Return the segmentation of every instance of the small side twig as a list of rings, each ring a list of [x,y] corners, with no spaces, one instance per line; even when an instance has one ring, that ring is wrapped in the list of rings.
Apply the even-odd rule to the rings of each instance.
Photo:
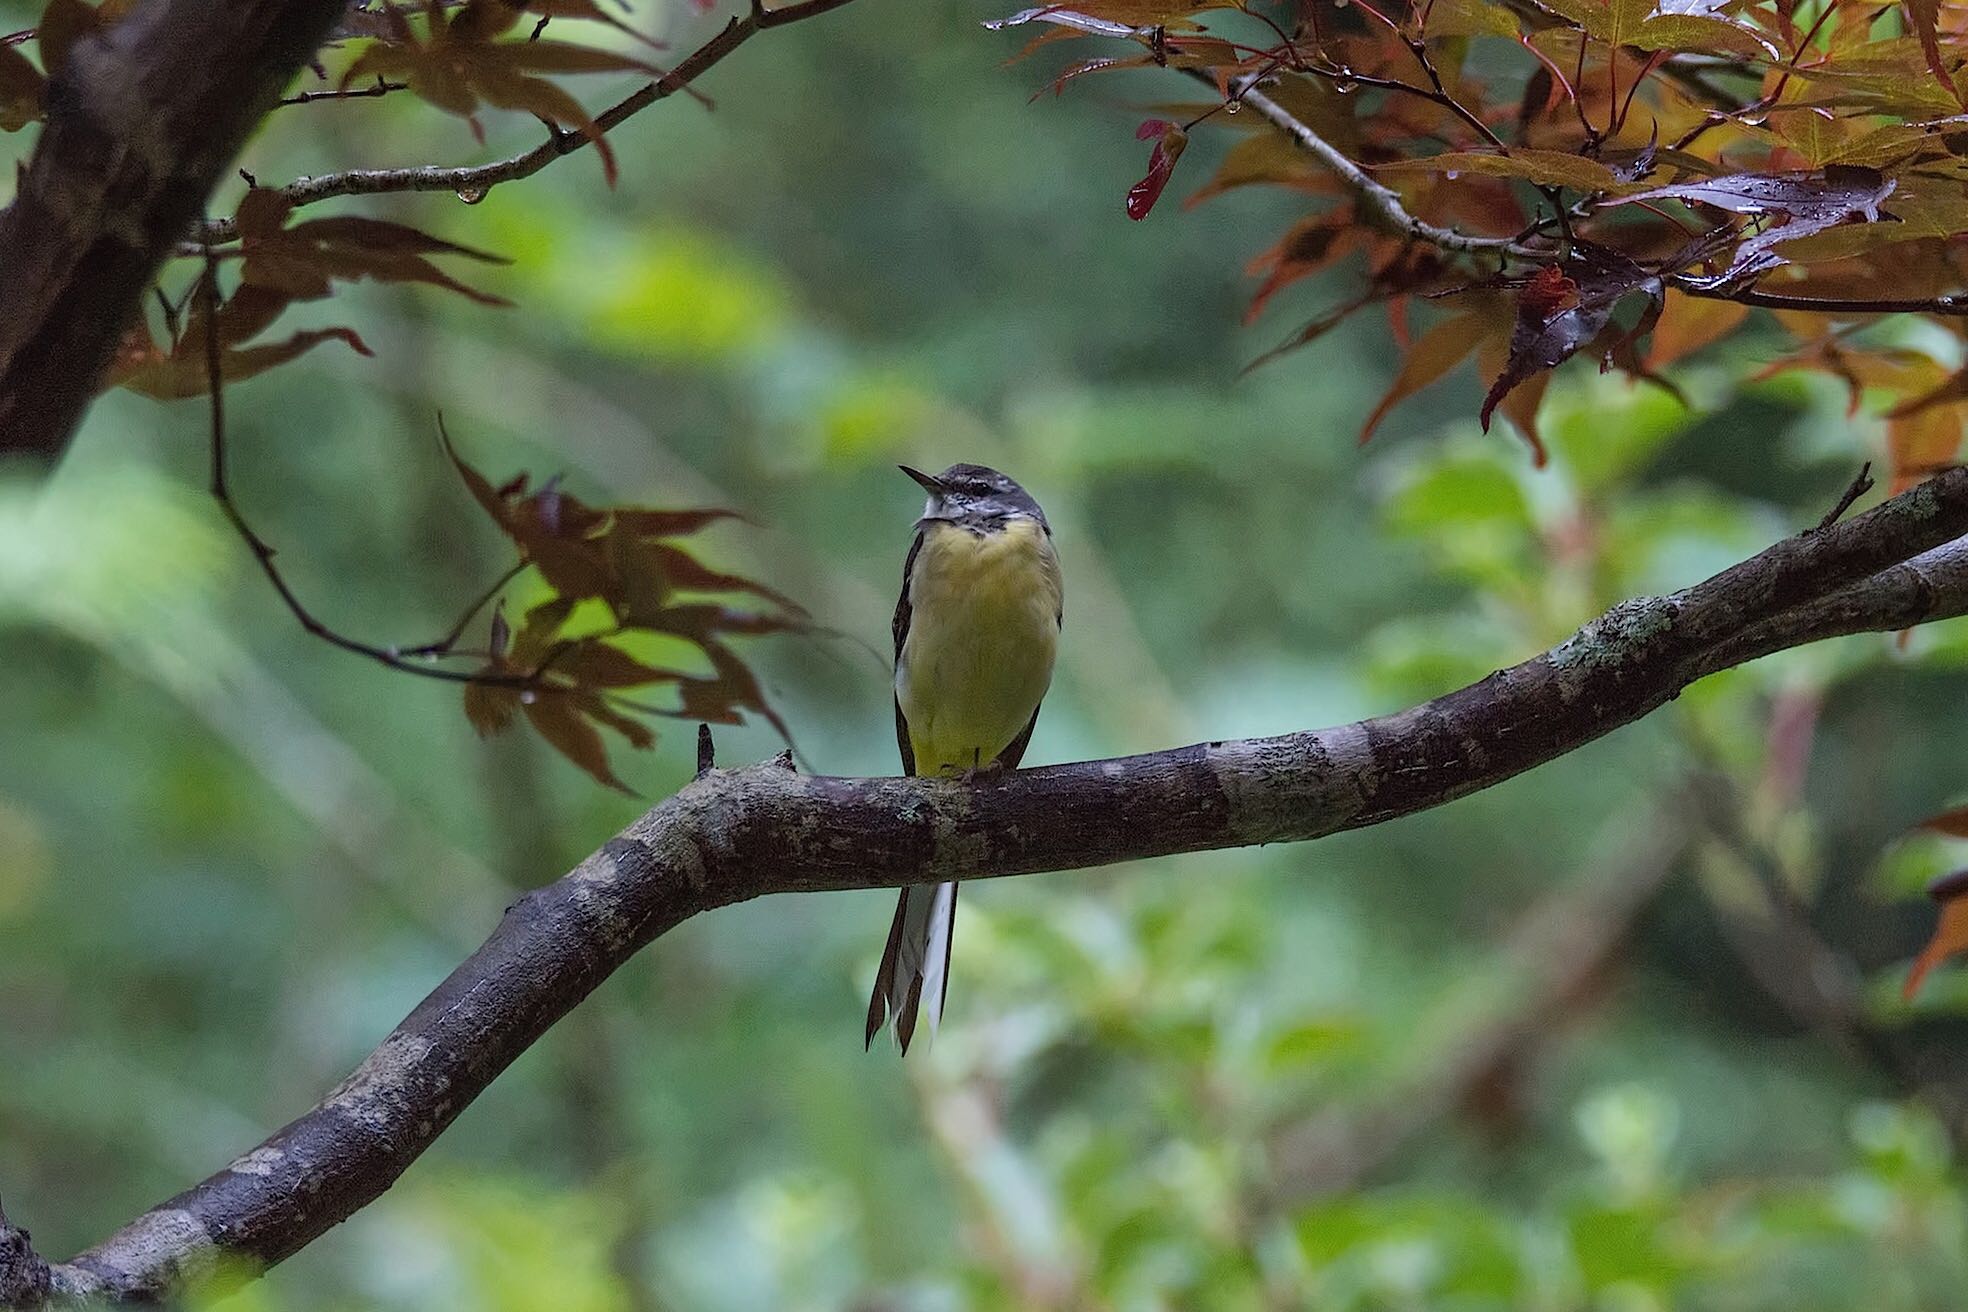
[[[1540,263],[1550,258],[1551,251],[1527,247],[1514,239],[1471,236],[1429,223],[1410,212],[1399,194],[1373,177],[1287,109],[1240,79],[1232,94],[1290,137],[1294,144],[1319,159],[1359,196],[1365,209],[1374,213],[1382,222],[1409,237],[1443,250],[1464,254],[1491,253]],[[1215,89],[1215,79],[1204,69],[1184,69],[1191,78]]]
[[[1816,526],[1816,531],[1822,532],[1835,524],[1857,500],[1876,485],[1870,474],[1871,461],[1866,461],[1839,499]]]
[[[709,724],[700,722],[697,734],[695,778],[702,779],[715,768],[715,749],[711,730]]]
[[[216,321],[221,303],[218,291],[218,254],[207,246],[204,252],[206,268],[197,288],[204,315],[204,335],[210,420],[210,492],[284,604],[306,632],[340,649],[360,655],[393,669],[447,682],[527,689],[538,687],[543,670],[509,674],[444,668],[405,659],[403,653],[348,637],[316,618],[295,593],[275,563],[275,550],[249,525],[232,496],[229,485],[225,418],[222,350]],[[449,645],[456,637],[448,634],[446,640],[428,645],[423,654],[438,656],[453,654]],[[459,630],[484,603],[480,599],[460,623]]]
[[[557,160],[592,144],[592,138],[584,133],[556,133],[543,143],[521,154],[482,165],[452,167],[428,165],[381,169],[356,169],[301,178],[278,190],[299,207],[335,197],[416,191],[445,192],[480,197],[497,185],[534,175]],[[593,117],[595,128],[605,134],[648,107],[679,92],[701,99],[694,81],[757,33],[815,18],[846,5],[851,0],[805,0],[770,10],[755,0],[744,15],[737,16],[673,68]],[[206,219],[192,228],[190,241],[215,243],[234,241],[239,236],[235,218]]]
[[[303,91],[276,101],[276,107],[295,106],[319,102],[377,98],[396,92],[408,89],[408,83],[386,81],[379,76],[374,83],[356,88]]]
[[[527,561],[517,561],[499,576],[486,590],[473,600],[443,637],[428,643],[399,649],[396,654],[406,657],[437,657],[451,654],[466,627],[474,617],[526,568]]]

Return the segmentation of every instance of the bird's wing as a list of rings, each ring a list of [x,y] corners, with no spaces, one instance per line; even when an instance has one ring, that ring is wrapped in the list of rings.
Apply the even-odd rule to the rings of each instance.
[[[1040,707],[1036,707],[1026,725],[999,755],[998,760],[1004,769],[1011,770],[1017,769],[1028,746],[1036,725]],[[1063,628],[1063,593],[1062,589],[1060,606],[1055,618],[1057,623]],[[1050,533],[1049,526],[1046,530],[1049,539]]]
[[[1017,769],[1034,731],[1040,708],[1035,708],[1027,724],[996,758],[1005,770]]]
[[[923,543],[923,533],[919,527],[913,539],[904,564],[900,591],[892,622],[895,662],[898,667],[908,635],[912,617],[910,586],[914,567]],[[898,745],[905,775],[915,775],[916,769],[909,726],[900,706],[899,696],[895,698],[895,719]]]

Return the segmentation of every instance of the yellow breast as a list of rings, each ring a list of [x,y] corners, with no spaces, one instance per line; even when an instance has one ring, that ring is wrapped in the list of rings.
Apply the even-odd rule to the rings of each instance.
[[[950,774],[992,763],[1030,721],[1049,685],[1056,652],[1063,593],[1059,567],[1048,535],[1034,520],[1015,517],[998,530],[980,533],[941,521],[928,524],[908,583],[912,610],[908,634],[897,663],[896,688],[920,774]]]

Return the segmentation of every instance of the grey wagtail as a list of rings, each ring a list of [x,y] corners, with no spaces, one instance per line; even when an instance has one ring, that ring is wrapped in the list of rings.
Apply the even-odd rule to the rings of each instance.
[[[964,777],[1017,767],[1031,739],[1041,701],[1049,688],[1063,615],[1063,583],[1049,525],[1039,504],[1010,477],[986,467],[958,463],[933,476],[903,465],[899,467],[929,493],[904,565],[902,587],[893,621],[895,715],[898,744],[905,774]],[[940,1018],[946,994],[957,884],[950,882],[902,889],[870,1001],[866,1030],[867,1045],[891,1015],[898,1041],[906,1054],[925,998],[932,1034]]]

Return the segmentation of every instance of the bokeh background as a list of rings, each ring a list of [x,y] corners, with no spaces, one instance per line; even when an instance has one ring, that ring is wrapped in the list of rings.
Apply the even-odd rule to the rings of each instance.
[[[1966,979],[1944,971],[1910,1009],[1897,988],[1930,918],[1916,891],[1962,853],[1906,829],[1968,788],[1968,630],[1828,643],[1706,681],[1649,720],[1510,784],[1398,824],[1315,843],[972,886],[964,896],[946,1031],[907,1063],[856,1042],[891,895],[768,898],[684,925],[628,966],[499,1081],[383,1200],[226,1305],[240,1311],[1081,1308],[1928,1308],[1954,1305],[1968,1276],[1968,1223],[1956,1160]],[[1137,225],[1120,202],[1146,161],[1133,124],[1179,87],[1150,75],[1027,103],[1052,65],[1001,63],[1023,43],[972,4],[864,1],[755,40],[705,79],[716,112],[675,99],[620,130],[621,185],[609,192],[590,152],[469,206],[445,195],[355,204],[512,257],[510,267],[457,272],[518,305],[494,311],[430,289],[360,288],[306,308],[300,323],[355,325],[377,358],[330,345],[232,391],[234,487],[305,599],[332,624],[381,642],[432,637],[506,559],[434,444],[435,413],[488,473],[558,474],[591,501],[732,505],[756,523],[716,529],[706,554],[797,596],[824,622],[881,649],[917,494],[893,464],[993,463],[1025,481],[1055,521],[1070,586],[1062,664],[1028,758],[1035,764],[1332,723],[1407,705],[1542,649],[1618,598],[1682,586],[1818,518],[1880,439],[1834,383],[1787,374],[1758,382],[1755,334],[1676,370],[1691,405],[1572,367],[1552,389],[1547,470],[1507,433],[1478,434],[1468,370],[1399,410],[1367,449],[1354,436],[1398,362],[1385,322],[1372,317],[1246,377],[1240,368],[1343,289],[1338,279],[1297,288],[1248,328],[1244,267],[1297,211],[1294,197],[1253,191],[1180,208],[1239,124],[1200,137],[1163,206]],[[450,690],[336,652],[299,632],[203,493],[203,409],[109,394],[54,477],[0,472],[0,1195],[50,1255],[67,1255],[212,1170],[318,1099],[488,930],[516,891],[553,879],[639,812],[521,734],[479,741]],[[536,125],[495,113],[483,153],[463,125],[401,98],[279,110],[243,161],[267,181],[346,165],[485,159],[532,143]],[[786,638],[749,647],[813,768],[847,774],[895,769],[885,667],[854,642]],[[650,800],[688,777],[692,726],[670,725],[653,754],[617,751],[622,774]],[[685,47],[722,22],[677,5],[638,19]],[[719,734],[725,763],[778,750],[764,727]],[[591,105],[634,84],[603,76],[582,84]],[[0,3],[0,29],[31,25],[27,6]]]

